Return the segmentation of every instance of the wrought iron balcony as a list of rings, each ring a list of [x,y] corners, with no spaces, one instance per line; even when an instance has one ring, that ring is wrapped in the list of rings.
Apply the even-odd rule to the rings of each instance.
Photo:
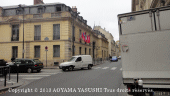
[[[19,41],[19,37],[11,37],[11,41]]]
[[[41,40],[41,36],[34,36],[34,40]]]
[[[61,38],[59,37],[61,36],[55,35],[53,36],[53,40],[57,40]]]

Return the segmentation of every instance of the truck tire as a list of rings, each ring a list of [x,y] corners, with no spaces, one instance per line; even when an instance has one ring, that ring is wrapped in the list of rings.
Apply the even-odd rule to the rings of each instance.
[[[67,68],[69,69],[67,70],[72,71],[73,69],[73,67],[71,66]]]
[[[93,67],[90,65],[88,65],[88,69],[91,69]]]
[[[28,68],[27,71],[28,73],[32,73],[34,71],[30,68]]]

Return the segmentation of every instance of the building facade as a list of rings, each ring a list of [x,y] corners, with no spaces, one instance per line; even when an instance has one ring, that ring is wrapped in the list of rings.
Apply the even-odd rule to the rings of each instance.
[[[116,41],[116,54],[117,58],[119,56],[121,56],[121,46],[119,42],[119,41],[120,40]]]
[[[159,7],[166,6],[170,5],[170,0],[132,0],[132,11],[139,11],[148,9],[153,8]]]
[[[94,26],[94,28],[92,29],[100,31],[101,33],[105,35],[105,36],[108,40],[109,44],[108,45],[108,54],[111,56],[115,56],[116,54],[116,48],[114,38],[111,33],[110,33],[104,29],[102,28],[100,27],[102,26]]]
[[[76,7],[71,8],[62,3],[55,3],[51,4],[41,4],[33,5],[29,6],[23,5],[10,6],[0,7],[0,47],[1,45],[0,52],[0,58],[10,61],[12,57],[19,58],[33,58],[40,59],[45,64],[47,58],[48,65],[52,65],[56,62],[62,62],[67,60],[71,58],[71,56],[82,54],[88,54],[95,58],[98,51],[100,53],[99,57],[104,58],[108,57],[105,55],[108,50],[108,44],[107,39],[101,36],[101,37],[94,32],[91,27],[87,25],[87,20],[84,20],[81,15],[80,17]],[[83,32],[85,37],[89,37],[91,41],[87,43],[82,37]],[[97,44],[101,44],[101,41],[103,44],[97,46],[101,46],[101,52],[96,48]],[[45,47],[48,47],[48,50],[45,50]]]

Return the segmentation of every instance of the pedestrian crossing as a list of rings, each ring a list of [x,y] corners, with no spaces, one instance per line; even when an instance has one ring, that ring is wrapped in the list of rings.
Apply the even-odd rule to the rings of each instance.
[[[44,71],[46,72],[38,73],[19,73],[19,78],[21,78],[25,80],[36,80],[40,79],[54,75],[61,73],[63,72],[52,72]],[[12,74],[9,76],[13,77],[17,77],[17,74]]]
[[[117,67],[94,67],[92,68],[96,70],[97,69],[105,69],[103,70],[107,69],[112,70],[117,70],[117,69],[121,71],[122,71],[122,68],[118,69]]]

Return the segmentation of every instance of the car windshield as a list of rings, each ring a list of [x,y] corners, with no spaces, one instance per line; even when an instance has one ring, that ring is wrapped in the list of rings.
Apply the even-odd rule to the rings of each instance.
[[[112,58],[116,58],[116,56],[112,56]]]
[[[41,61],[37,59],[32,60],[37,63],[41,63]]]
[[[69,60],[67,61],[72,62],[76,60],[76,57],[73,57]]]

